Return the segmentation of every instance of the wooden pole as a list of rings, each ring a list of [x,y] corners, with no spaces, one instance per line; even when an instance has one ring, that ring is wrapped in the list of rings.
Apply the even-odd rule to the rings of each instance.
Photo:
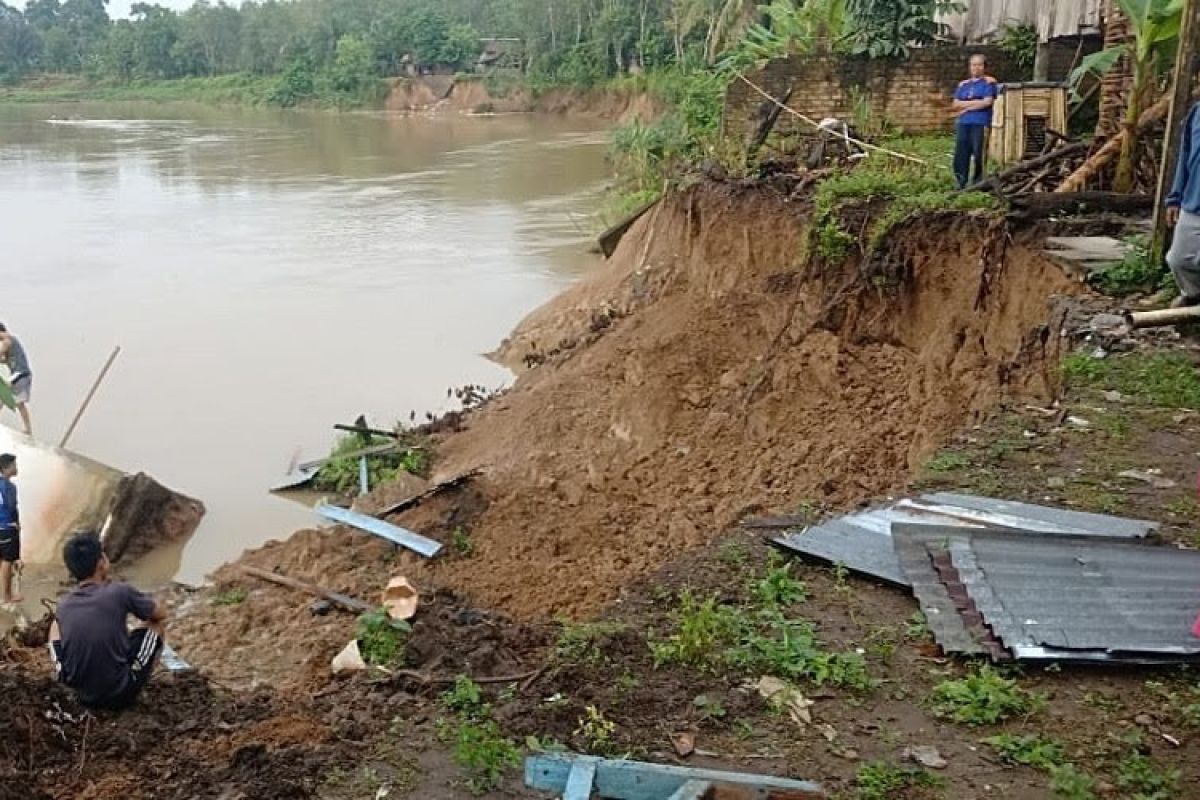
[[[1185,0],[1183,12],[1168,115],[1154,208],[1151,244],[1151,258],[1154,263],[1160,263],[1165,254],[1168,235],[1164,203],[1173,181],[1178,159],[1178,152],[1182,134],[1182,127],[1189,111],[1193,78],[1195,74],[1194,64],[1200,44],[1200,0]]]
[[[371,606],[366,602],[350,596],[332,591],[311,583],[248,565],[236,565],[241,572],[253,577],[310,594],[324,599],[348,611],[355,613],[364,613],[371,610]]]
[[[122,349],[118,345],[113,350],[101,370],[63,436],[59,444],[60,448],[65,448],[69,440],[104,379]]]

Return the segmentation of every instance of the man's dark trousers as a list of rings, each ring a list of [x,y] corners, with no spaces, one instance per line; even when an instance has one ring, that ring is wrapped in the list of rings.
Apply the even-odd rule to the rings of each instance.
[[[968,183],[981,180],[984,174],[984,147],[987,125],[977,124],[957,124],[956,129],[956,138],[953,168],[959,189],[967,187]],[[973,175],[969,174],[973,165]]]

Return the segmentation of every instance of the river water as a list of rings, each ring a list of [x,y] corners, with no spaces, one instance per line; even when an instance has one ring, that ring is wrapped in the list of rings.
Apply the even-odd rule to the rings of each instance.
[[[118,344],[123,351],[70,442],[70,448],[127,471],[142,471],[207,503],[208,517],[185,551],[161,563],[158,576],[194,582],[244,549],[318,522],[307,508],[266,493],[294,459],[325,456],[334,439],[333,424],[364,414],[377,426],[446,408],[448,387],[472,383],[498,387],[512,376],[484,357],[522,316],[596,263],[586,251],[606,173],[604,130],[576,120],[527,116],[476,117],[276,112],[148,105],[0,106],[0,319],[23,340],[35,373],[32,407],[37,438],[57,442],[109,352]],[[4,411],[0,423],[16,427],[15,415]]]

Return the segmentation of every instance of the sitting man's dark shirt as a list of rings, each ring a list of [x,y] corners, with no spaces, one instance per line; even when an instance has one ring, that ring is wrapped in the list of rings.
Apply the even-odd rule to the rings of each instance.
[[[60,681],[76,690],[82,702],[89,705],[122,706],[131,701],[148,677],[153,660],[161,649],[161,638],[144,627],[128,632],[126,622],[129,614],[143,621],[150,620],[156,605],[151,597],[124,583],[87,583],[79,585],[59,602],[57,615],[62,640],[57,654]]]

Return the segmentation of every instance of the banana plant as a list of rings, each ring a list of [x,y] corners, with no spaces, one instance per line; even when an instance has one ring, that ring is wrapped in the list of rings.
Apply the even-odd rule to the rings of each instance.
[[[1128,20],[1132,38],[1128,41],[1109,47],[1085,57],[1071,76],[1071,84],[1076,87],[1083,78],[1089,74],[1101,77],[1124,62],[1131,73],[1131,82],[1122,123],[1124,135],[1113,184],[1114,191],[1129,192],[1133,187],[1139,146],[1138,123],[1144,110],[1149,107],[1174,61],[1182,18],[1183,0],[1116,0]]]

